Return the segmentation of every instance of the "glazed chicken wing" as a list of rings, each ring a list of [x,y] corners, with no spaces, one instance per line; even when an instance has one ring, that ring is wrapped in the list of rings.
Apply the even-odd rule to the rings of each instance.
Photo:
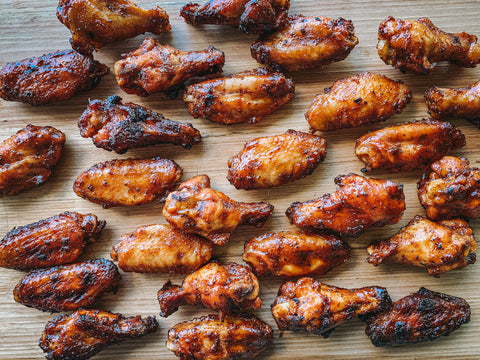
[[[154,333],[158,330],[158,323],[155,317],[148,317],[143,319],[139,316],[133,317],[125,317],[120,314],[115,314],[99,310],[81,309],[70,315],[60,315],[48,323],[39,341],[39,346],[46,354],[46,358],[50,360],[77,360],[88,359],[110,345],[149,334]]]
[[[329,88],[325,89],[324,93],[316,96],[307,112],[304,116],[313,130],[328,131],[339,129],[357,127],[362,125],[384,121],[396,113],[401,113],[404,107],[410,102],[412,95],[407,86],[402,81],[395,81],[385,76],[366,72],[351,77],[338,80]]]
[[[372,226],[381,226],[398,223],[405,209],[405,198],[402,185],[388,180],[370,179],[354,174],[349,174],[336,177],[334,182],[340,187],[334,194],[327,194],[318,199],[305,202],[295,202],[287,209],[286,214],[292,223],[302,228],[329,232],[356,237]]]
[[[248,263],[257,276],[270,275],[286,277],[292,277],[316,274],[320,275],[324,274],[333,268],[346,262],[350,257],[350,247],[340,239],[332,235],[319,235],[305,232],[297,233],[286,231],[275,233],[269,233],[256,237],[245,243],[243,256],[243,260]]]
[[[403,298],[396,302],[384,311],[375,314],[369,315],[364,318],[367,324],[366,333],[370,338],[373,344],[378,347],[421,342],[433,340],[441,336],[444,336],[457,329],[463,324],[470,322],[470,306],[464,299],[432,291],[422,287],[419,291]]]
[[[179,273],[186,274],[196,270],[211,259],[213,251],[213,244],[208,240],[193,234],[187,234],[175,229],[169,225],[148,225],[146,226],[141,226],[131,233],[123,235],[113,247],[111,254],[112,259],[118,262],[118,266],[124,271],[128,272],[151,273],[163,272],[164,273]]]
[[[190,179],[179,186],[178,190],[170,193],[167,198],[163,210],[163,214],[169,223],[183,232],[197,234],[205,237],[217,245],[224,245],[230,238],[231,234],[236,227],[241,224],[253,225],[261,228],[273,212],[273,206],[267,202],[246,203],[234,201],[224,194],[210,188],[210,178],[206,175],[200,175]]]
[[[355,152],[356,156],[363,161],[366,165],[362,172],[368,172],[375,169],[383,169],[393,173],[414,170],[422,170],[431,163],[441,158],[452,150],[465,146],[465,137],[460,130],[454,127],[451,123],[432,119],[423,119],[421,120],[393,125],[364,135],[356,140]]]
[[[74,310],[91,306],[104,293],[111,291],[116,291],[118,283],[121,279],[121,275],[113,262],[104,259],[100,259],[67,265],[52,267],[47,269],[37,270],[30,272],[18,283],[13,292],[15,301],[21,303],[26,306],[33,307],[45,311],[49,311],[53,312]]]
[[[86,138],[91,137],[95,146],[120,154],[124,153],[130,149],[153,145],[160,143],[168,143],[179,144],[186,148],[190,148],[194,144],[200,141],[200,132],[189,123],[181,123],[166,119],[162,115],[142,106],[132,103],[122,103],[120,97],[114,95],[109,97],[104,101],[96,100],[90,101],[88,107],[78,120],[81,136]]]
[[[122,90],[130,94],[135,94],[141,96],[147,96],[156,92],[162,91],[171,99],[176,97],[179,89],[185,82],[192,77],[213,73],[221,72],[225,61],[225,56],[223,52],[211,46],[203,51],[184,51],[178,50],[169,45],[163,45],[157,42],[152,38],[146,38],[139,48],[129,53],[122,55],[122,60],[117,61],[114,66],[115,75],[118,84]]]
[[[456,34],[447,33],[439,29],[428,18],[421,18],[416,21],[396,19],[390,16],[379,25],[377,50],[380,57],[384,62],[404,72],[408,71],[419,74],[430,74],[436,66],[437,62],[447,61],[462,67],[475,67],[480,61],[480,46],[477,42],[477,37],[464,32]]]
[[[216,360],[253,358],[262,351],[271,346],[273,339],[273,332],[270,326],[264,322],[252,316],[242,315],[230,315],[223,318],[223,319],[216,315],[209,315],[200,318],[178,324],[173,327],[168,331],[167,348],[172,351],[182,360]]]
[[[0,97],[9,101],[17,101],[32,105],[40,105],[67,100],[80,91],[92,89],[100,82],[101,78],[109,73],[109,67],[95,60],[90,56],[85,56],[70,49],[47,54],[7,64],[0,71]]]
[[[166,159],[156,158],[152,159],[119,159],[96,164],[79,175],[76,180],[73,186],[74,191],[79,196],[90,201],[101,205],[105,208],[116,206],[130,206],[143,204],[151,202],[158,198],[163,198],[175,185],[181,178],[183,171],[174,161]]]
[[[31,188],[44,184],[51,177],[52,170],[59,160],[62,153],[65,140],[65,136],[61,131],[49,126],[42,127],[30,125],[29,125],[4,141],[0,145],[0,198],[4,195],[16,195]]]
[[[65,212],[58,215],[24,226],[16,227],[6,234],[0,242],[0,267],[29,270],[74,262],[82,252],[85,246],[98,239],[106,221],[99,221],[95,215],[90,214],[84,215],[74,212]]]
[[[186,277],[181,286],[172,285],[169,280],[157,294],[160,305],[160,316],[167,317],[178,310],[178,307],[185,304],[201,306],[219,311],[223,314],[229,313],[234,309],[246,310],[249,309],[258,309],[261,305],[261,299],[258,297],[259,293],[259,283],[257,277],[247,268],[241,265],[234,263],[229,263],[224,265],[218,262],[211,262]]]
[[[257,138],[246,143],[241,152],[228,160],[228,169],[227,180],[238,189],[258,189],[274,187],[310,175],[317,166],[326,158],[326,140],[321,137],[293,130],[289,130],[281,135]]]
[[[72,35],[71,43],[73,48],[78,51],[85,54],[89,54],[110,42],[128,39],[146,32],[157,34],[171,30],[168,14],[160,6],[150,10],[144,10],[140,8],[134,3],[128,0],[60,0],[57,9],[57,17],[70,31]]]
[[[293,81],[280,73],[273,73],[261,68],[236,74],[226,77],[213,79],[190,85],[186,89],[183,99],[188,106],[189,113],[195,118],[201,117],[220,124],[249,123],[255,123],[284,104],[293,99],[295,89]]]
[[[390,305],[391,300],[385,288],[372,286],[356,289],[346,289],[324,284],[308,277],[304,277],[295,282],[287,282],[280,287],[277,297],[271,307],[272,314],[278,326],[281,331],[294,331],[303,330],[327,338],[335,327],[358,315],[362,315],[381,311]]]

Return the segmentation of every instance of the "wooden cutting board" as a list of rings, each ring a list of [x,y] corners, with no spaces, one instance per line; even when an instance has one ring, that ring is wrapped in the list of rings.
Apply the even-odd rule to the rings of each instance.
[[[43,186],[20,195],[0,199],[0,236],[15,226],[24,225],[69,210],[94,214],[107,221],[107,226],[98,242],[88,247],[82,259],[108,258],[112,244],[121,235],[141,225],[166,222],[161,214],[162,204],[157,202],[139,207],[119,207],[106,210],[76,196],[72,190],[73,181],[80,172],[97,162],[119,158],[144,158],[158,156],[173,159],[184,168],[184,180],[199,174],[208,174],[212,180],[212,187],[240,201],[270,201],[275,207],[274,213],[263,229],[242,226],[235,231],[229,244],[215,248],[215,257],[224,261],[241,261],[244,241],[265,232],[294,229],[283,213],[292,202],[309,200],[335,190],[333,180],[337,175],[360,171],[362,164],[353,154],[355,140],[364,133],[383,126],[383,124],[327,133],[328,156],[311,176],[276,189],[253,191],[236,190],[226,179],[227,159],[238,152],[246,141],[259,136],[279,134],[289,129],[308,131],[308,125],[303,116],[314,96],[338,79],[364,71],[372,71],[405,81],[413,92],[413,100],[402,113],[391,118],[386,125],[429,116],[422,96],[429,85],[459,87],[471,84],[480,79],[480,69],[463,69],[441,63],[432,76],[404,74],[384,64],[379,58],[375,48],[379,23],[389,15],[411,19],[426,16],[442,29],[451,32],[468,32],[480,36],[480,2],[453,0],[422,1],[402,0],[391,1],[343,0],[332,1],[292,0],[291,12],[314,16],[341,17],[353,20],[359,43],[346,60],[323,68],[290,74],[296,84],[296,98],[255,125],[221,126],[202,119],[192,119],[181,99],[168,100],[158,94],[145,98],[127,95],[118,88],[112,74],[104,78],[97,88],[62,103],[39,107],[0,101],[0,139],[5,139],[29,123],[54,126],[67,134],[65,151],[50,180]],[[407,209],[400,223],[382,228],[371,229],[358,239],[346,239],[353,249],[351,261],[316,279],[344,288],[375,285],[387,287],[394,301],[422,287],[465,298],[472,307],[472,321],[451,335],[429,343],[390,348],[376,349],[364,333],[364,326],[357,318],[339,326],[328,339],[303,333],[279,333],[269,309],[283,280],[261,279],[262,308],[255,313],[275,329],[274,346],[258,357],[264,359],[311,359],[325,357],[331,359],[362,358],[480,358],[480,264],[434,278],[419,269],[395,265],[375,267],[365,262],[367,244],[372,240],[392,236],[415,215],[425,213],[417,199],[416,184],[422,173],[391,174],[378,171],[369,176],[395,180],[405,185]],[[81,138],[76,121],[86,107],[88,99],[103,99],[113,94],[148,107],[173,120],[192,122],[202,133],[202,142],[189,150],[170,145],[159,145],[118,155],[94,147],[90,139]],[[9,62],[69,47],[70,32],[56,19],[56,1],[0,0],[0,67]],[[155,38],[180,49],[199,50],[213,45],[226,53],[225,75],[259,66],[250,56],[249,46],[255,38],[224,26],[188,26],[179,16],[182,1],[142,1],[138,4],[146,8],[159,4],[170,14],[173,32]],[[37,344],[45,324],[55,316],[14,303],[12,290],[25,273],[0,268],[0,359],[42,358],[42,353]],[[175,283],[182,282],[183,276],[125,273],[118,293],[106,295],[97,304],[98,308],[128,315],[158,315],[157,291],[169,278]],[[174,355],[165,348],[167,330],[173,325],[211,312],[194,307],[184,307],[167,319],[159,318],[160,330],[157,334],[109,348],[98,355],[98,359],[118,358],[175,359]],[[468,158],[473,166],[480,166],[480,130],[463,120],[453,121],[465,134],[468,144],[454,154]],[[143,35],[123,42],[111,44],[94,55],[111,67],[121,54],[136,48],[144,39]],[[471,223],[480,240],[480,221],[472,219]]]

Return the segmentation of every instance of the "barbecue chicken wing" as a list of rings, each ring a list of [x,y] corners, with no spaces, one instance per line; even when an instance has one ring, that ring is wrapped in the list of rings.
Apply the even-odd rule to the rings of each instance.
[[[322,17],[308,17],[300,15],[288,16],[286,25],[275,32],[262,35],[251,46],[251,56],[270,70],[284,72],[315,68],[338,61],[344,60],[358,43],[358,40],[354,33],[354,27],[352,22],[343,18],[333,19]]]
[[[258,297],[259,293],[259,283],[257,277],[247,268],[241,265],[234,263],[222,264],[218,262],[211,262],[198,270],[188,275],[184,280],[181,287],[171,284],[169,280],[157,294],[160,305],[160,316],[167,317],[178,310],[178,307],[185,304],[201,306],[219,311],[223,314],[229,313],[235,309],[245,310],[250,309],[258,309],[261,305],[261,299]]]
[[[324,274],[333,268],[346,262],[350,257],[350,247],[340,239],[332,235],[319,235],[305,232],[297,233],[286,231],[275,233],[269,233],[256,237],[245,243],[243,258],[244,261],[249,264],[253,271],[258,276],[269,275],[288,277],[304,276],[314,274],[320,275]]]
[[[452,150],[465,146],[465,137],[460,130],[454,127],[451,123],[432,119],[423,119],[421,120],[393,125],[364,135],[356,140],[355,155],[366,164],[362,172],[368,172],[375,169],[383,169],[393,173],[414,170],[422,170],[433,162],[441,158]]]
[[[377,50],[380,57],[384,62],[404,72],[408,71],[419,74],[430,74],[436,66],[437,62],[447,61],[462,67],[475,67],[480,61],[480,46],[477,42],[477,37],[464,32],[456,34],[447,33],[439,29],[428,18],[420,18],[416,21],[396,19],[390,16],[379,25]]]
[[[213,251],[213,244],[208,240],[193,234],[187,234],[175,229],[169,225],[148,225],[146,226],[141,226],[131,233],[123,235],[113,247],[111,254],[113,260],[118,261],[118,265],[122,270],[127,272],[154,273],[160,272],[165,273],[178,273],[187,274],[196,270],[211,259]]]
[[[257,138],[246,143],[241,152],[228,160],[228,181],[238,189],[259,189],[279,186],[311,174],[316,167],[325,159],[327,146],[325,138],[289,129],[286,133],[280,135]]]
[[[111,291],[116,291],[118,283],[121,279],[121,275],[113,262],[103,259],[95,260],[67,265],[53,267],[46,269],[32,271],[28,274],[18,283],[13,292],[15,301],[29,307],[34,307],[41,310],[54,312],[74,310],[91,306],[103,293]]]
[[[114,66],[115,75],[118,84],[122,90],[130,94],[135,94],[141,96],[147,96],[155,92],[163,91],[171,100],[176,97],[179,89],[185,82],[192,77],[213,73],[221,72],[225,61],[225,56],[223,52],[211,46],[203,51],[184,51],[178,50],[169,45],[163,45],[157,42],[152,38],[146,38],[139,48],[129,53],[122,55],[122,60],[117,61]]]
[[[382,75],[365,72],[351,77],[338,80],[329,88],[325,89],[324,93],[316,96],[307,112],[304,116],[313,130],[328,131],[339,129],[357,127],[362,125],[384,121],[396,113],[401,113],[403,109],[410,101],[412,97],[410,90],[403,82],[394,80]]]
[[[303,330],[327,338],[336,326],[351,319],[355,316],[381,311],[391,304],[391,300],[385,288],[372,286],[356,289],[346,289],[324,284],[308,277],[304,277],[295,282],[287,282],[280,287],[277,297],[271,307],[272,314],[280,330],[293,331]]]
[[[429,219],[434,220],[438,220],[459,217],[473,218],[480,216],[480,169],[476,168],[470,168],[468,160],[461,158],[446,156],[431,165],[431,172],[425,174],[418,184],[418,195],[420,202],[425,209]]]
[[[174,161],[166,159],[155,158],[153,159],[119,159],[96,164],[78,176],[73,186],[75,193],[79,196],[90,201],[101,205],[105,208],[116,206],[130,206],[143,204],[151,202],[158,198],[163,198],[175,185],[181,178],[183,171]]]
[[[0,71],[0,97],[9,101],[17,101],[32,105],[41,105],[66,100],[83,90],[88,90],[96,86],[102,77],[109,73],[109,67],[95,60],[90,56],[85,56],[73,50],[63,50],[23,60],[5,65]]]
[[[255,123],[284,104],[293,99],[295,89],[293,81],[280,73],[273,73],[262,68],[235,74],[226,77],[213,79],[190,85],[186,88],[183,99],[188,106],[189,113],[195,118],[201,117],[220,124],[249,123]]]
[[[463,324],[470,322],[470,306],[464,299],[432,291],[422,287],[419,291],[403,298],[397,301],[386,310],[372,315],[368,315],[363,319],[367,322],[366,333],[370,338],[373,344],[378,347],[421,342],[432,340],[441,336],[444,336],[457,329]]]
[[[153,145],[160,143],[169,143],[178,144],[189,149],[193,144],[200,142],[200,132],[189,123],[181,123],[167,119],[162,115],[142,106],[132,103],[122,103],[119,96],[110,96],[104,101],[96,100],[90,101],[88,107],[78,120],[81,136],[86,138],[91,137],[95,146],[121,154],[131,149]]]
[[[115,314],[99,310],[81,309],[70,315],[60,315],[48,322],[42,335],[39,341],[39,346],[46,354],[47,359],[54,360],[76,360],[87,359],[93,356],[108,346],[152,333],[155,333],[158,329],[158,323],[154,316],[142,319],[140,316],[132,317],[125,317],[120,314]]]
[[[178,190],[170,193],[167,198],[163,210],[163,214],[169,223],[186,233],[191,233],[201,235],[219,246],[227,243],[234,229],[241,224],[253,225],[257,227],[262,227],[273,211],[273,206],[267,202],[246,203],[234,201],[224,194],[210,188],[210,178],[206,175],[200,175],[190,179],[179,186]]]
[[[14,135],[3,141],[0,145],[0,198],[4,195],[16,195],[31,188],[44,184],[51,177],[52,170],[59,160],[62,153],[65,140],[65,135],[60,131],[52,127],[48,126],[41,127],[32,125],[27,125],[24,129],[20,130]]]
[[[262,33],[266,31],[270,31],[282,26],[286,19],[291,0],[209,0],[203,5],[196,3],[189,3],[182,8],[180,15],[184,18],[186,22],[192,25],[205,24],[223,24],[238,27],[243,33]]]
[[[75,261],[86,245],[97,240],[105,225],[105,221],[99,221],[95,215],[90,214],[84,215],[74,212],[66,212],[25,226],[16,227],[6,234],[0,242],[0,267],[29,270],[28,269],[42,268],[69,263]]]
[[[134,3],[128,0],[60,0],[57,9],[57,17],[61,23],[65,25],[70,31],[72,35],[71,43],[73,48],[81,53],[88,54],[101,48],[108,43],[128,39],[147,32],[158,34],[171,30],[168,14],[160,6],[150,10],[145,10],[140,8]]]
[[[461,269],[476,262],[476,256],[475,252],[477,247],[472,228],[462,219],[443,220],[436,223],[418,215],[409,222],[407,226],[391,238],[374,242],[367,249],[369,255],[367,262],[378,265],[384,262],[402,263],[410,265],[425,267],[430,275],[436,276],[454,269]]]
[[[287,209],[286,214],[292,223],[302,228],[328,232],[357,237],[371,226],[381,226],[398,223],[405,209],[405,199],[402,185],[388,180],[370,179],[354,174],[349,174],[336,177],[335,182],[340,188],[334,193],[325,195],[318,199],[305,202],[295,202]]]

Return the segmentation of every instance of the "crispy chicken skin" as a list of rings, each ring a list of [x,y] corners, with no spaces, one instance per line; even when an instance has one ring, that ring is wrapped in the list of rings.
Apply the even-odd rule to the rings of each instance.
[[[140,8],[134,3],[128,0],[60,0],[57,9],[57,17],[61,23],[65,25],[70,31],[72,35],[71,44],[74,49],[81,53],[88,54],[99,49],[108,43],[115,41],[124,40],[148,32],[155,34],[171,31],[168,14],[162,8],[158,7],[148,10],[144,10]]]
[[[351,77],[338,80],[329,88],[324,89],[324,94],[317,95],[305,115],[306,119],[313,130],[328,131],[361,126],[367,124],[384,121],[396,113],[401,113],[403,109],[410,101],[412,97],[410,90],[403,82],[393,80],[385,76],[368,72],[364,72]]]
[[[119,281],[121,280],[121,276],[117,268],[112,261],[103,259],[99,259],[67,265],[51,267],[47,269],[35,270],[29,273],[18,283],[13,292],[15,301],[29,307],[33,307],[45,311],[49,311],[53,312],[75,310],[88,307],[95,303],[96,299],[104,293],[111,291],[115,292]]]
[[[193,234],[186,234],[174,228],[170,225],[146,225],[138,228],[131,233],[122,235],[121,237],[113,247],[111,254],[113,260],[118,261],[118,265],[122,270],[127,272],[150,273],[177,273],[187,274],[196,270],[211,259],[213,251],[213,244],[208,240]]]
[[[272,314],[278,326],[280,331],[294,331],[303,330],[327,338],[336,326],[356,316],[377,312],[386,308],[391,304],[391,300],[385,288],[373,286],[356,289],[346,289],[324,284],[308,277],[304,277],[295,282],[287,282],[280,287],[277,297],[271,307]]]
[[[341,18],[333,19],[322,17],[308,17],[301,15],[288,16],[286,25],[277,31],[261,35],[251,46],[251,54],[253,58],[273,71],[290,72],[318,67],[338,61],[344,60],[358,43],[358,40],[354,33],[354,27],[352,21]]]
[[[186,88],[183,99],[188,106],[189,113],[195,118],[201,117],[220,124],[253,123],[259,122],[263,117],[274,111],[294,97],[295,87],[293,81],[282,74],[270,72],[263,68],[259,68],[254,70],[242,72],[225,77],[213,79],[190,85]]]
[[[110,345],[149,334],[154,333],[158,330],[158,323],[154,316],[143,318],[139,316],[133,317],[124,317],[123,315],[111,313],[99,310],[85,309],[81,309],[70,315],[60,315],[48,322],[42,335],[39,341],[39,346],[46,354],[46,358],[50,360],[77,360],[88,359]]]
[[[286,214],[292,223],[302,228],[319,231],[336,233],[337,234],[357,237],[371,226],[381,226],[398,223],[405,209],[405,198],[402,185],[391,181],[378,179],[370,179],[354,174],[336,176],[335,182],[340,188],[334,193],[325,195],[318,199],[305,202],[295,202],[287,209]]]
[[[446,156],[431,165],[429,171],[425,172],[422,178],[417,185],[418,191],[418,195],[420,202],[425,209],[428,218],[432,220],[438,220],[459,217],[472,218],[480,216],[480,169],[476,168],[470,168],[468,160],[462,158]]]
[[[262,351],[271,346],[273,339],[273,330],[268,324],[250,315],[227,315],[223,319],[217,315],[209,315],[178,324],[171,328],[168,332],[168,337],[166,345],[169,350],[174,352],[181,360],[221,360],[253,358]]]
[[[158,198],[162,199],[175,185],[181,178],[183,172],[180,166],[171,160],[158,158],[152,159],[121,159],[113,160],[96,164],[79,175],[74,183],[73,188],[77,195],[92,202],[99,204],[106,208],[117,206],[131,206],[149,203]]]
[[[261,228],[273,212],[273,206],[267,202],[244,203],[235,201],[224,194],[210,188],[210,178],[206,175],[198,175],[181,184],[177,190],[168,194],[163,210],[163,214],[168,222],[185,233],[198,234],[210,240],[215,244],[220,245],[227,243],[234,229],[241,224],[253,225]]]
[[[123,103],[119,96],[113,95],[104,100],[90,100],[87,108],[78,120],[81,137],[92,138],[94,145],[100,148],[120,154],[124,153],[130,149],[154,145],[160,143],[171,143],[181,145],[186,148],[190,148],[194,144],[200,141],[200,132],[189,123],[181,123],[167,119],[160,114],[142,106],[132,103]]]
[[[22,60],[14,63],[9,63],[0,70],[0,97],[9,101],[17,101],[32,105],[40,105],[67,100],[80,91],[92,89],[100,82],[101,78],[109,73],[109,67],[95,60],[90,56],[86,56],[70,49],[47,54]]]
[[[121,89],[130,94],[135,94],[141,96],[147,96],[153,93],[161,91],[165,93],[168,97],[172,99],[176,97],[179,89],[187,80],[194,76],[198,76],[213,73],[221,72],[225,61],[225,56],[223,52],[211,46],[205,50],[199,51],[183,51],[176,49],[169,45],[163,45],[157,42],[152,38],[146,38],[139,48],[131,52],[122,55],[122,60],[117,61],[114,66],[114,70],[117,82]]]
[[[40,221],[23,226],[16,227],[6,234],[0,242],[0,267],[28,270],[47,267],[69,263],[75,261],[86,245],[97,240],[105,225],[105,221],[98,220],[96,216],[91,214],[84,215],[74,212],[65,212]]]
[[[267,233],[252,239],[245,243],[243,256],[243,260],[250,265],[254,273],[258,276],[270,275],[286,277],[292,277],[316,274],[320,275],[324,274],[333,268],[346,262],[350,257],[350,247],[340,239],[332,235],[320,235],[311,233],[283,231],[276,233]]]
[[[238,27],[243,33],[262,33],[266,31],[270,31],[282,26],[286,19],[291,0],[209,0],[203,5],[196,3],[189,3],[182,8],[180,14],[186,22],[192,25],[207,24],[223,24]]]
[[[370,338],[373,344],[378,347],[421,342],[433,340],[441,336],[444,336],[457,329],[463,324],[470,322],[470,306],[464,299],[429,290],[422,287],[419,291],[403,298],[397,301],[389,308],[384,311],[374,314],[368,315],[363,318],[367,322],[366,333]]]
[[[20,130],[14,135],[3,141],[0,145],[0,198],[4,195],[16,195],[31,188],[44,184],[51,177],[52,170],[59,160],[62,153],[65,140],[65,135],[61,131],[49,126],[40,127],[28,124],[25,128]]]
[[[238,189],[250,190],[275,187],[311,174],[318,165],[325,159],[327,146],[325,138],[289,129],[286,133],[280,135],[257,138],[246,143],[240,153],[228,159],[228,171],[227,180]]]
[[[201,306],[219,311],[223,314],[227,314],[235,309],[246,310],[259,308],[262,300],[258,297],[259,293],[259,283],[257,278],[247,267],[234,263],[222,264],[218,262],[211,262],[198,270],[188,275],[184,280],[181,286],[172,285],[169,280],[157,294],[160,307],[160,316],[167,317],[178,310],[178,307],[185,304]]]
[[[362,172],[367,172],[377,169],[387,170],[392,173],[424,169],[433,162],[441,158],[452,150],[465,146],[465,137],[460,130],[454,127],[451,123],[432,119],[423,119],[421,120],[393,125],[364,135],[356,140],[355,155],[366,164]]]
[[[438,62],[447,61],[462,67],[475,67],[480,61],[480,46],[477,42],[477,37],[464,32],[456,34],[447,33],[439,29],[427,18],[419,18],[418,21],[396,19],[390,16],[379,25],[377,50],[380,57],[384,62],[404,72],[408,71],[419,74],[430,74]]]

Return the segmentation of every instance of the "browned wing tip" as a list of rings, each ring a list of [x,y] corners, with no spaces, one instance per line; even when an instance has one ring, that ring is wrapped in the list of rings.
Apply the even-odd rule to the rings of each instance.
[[[192,25],[196,25],[196,12],[197,10],[201,5],[197,3],[189,3],[186,5],[181,9],[180,16],[184,18],[184,19],[187,23]]]
[[[157,298],[160,305],[160,316],[165,317],[165,318],[169,316],[178,310],[178,308],[182,303],[182,292],[180,287],[172,284],[170,280],[157,292]]]

